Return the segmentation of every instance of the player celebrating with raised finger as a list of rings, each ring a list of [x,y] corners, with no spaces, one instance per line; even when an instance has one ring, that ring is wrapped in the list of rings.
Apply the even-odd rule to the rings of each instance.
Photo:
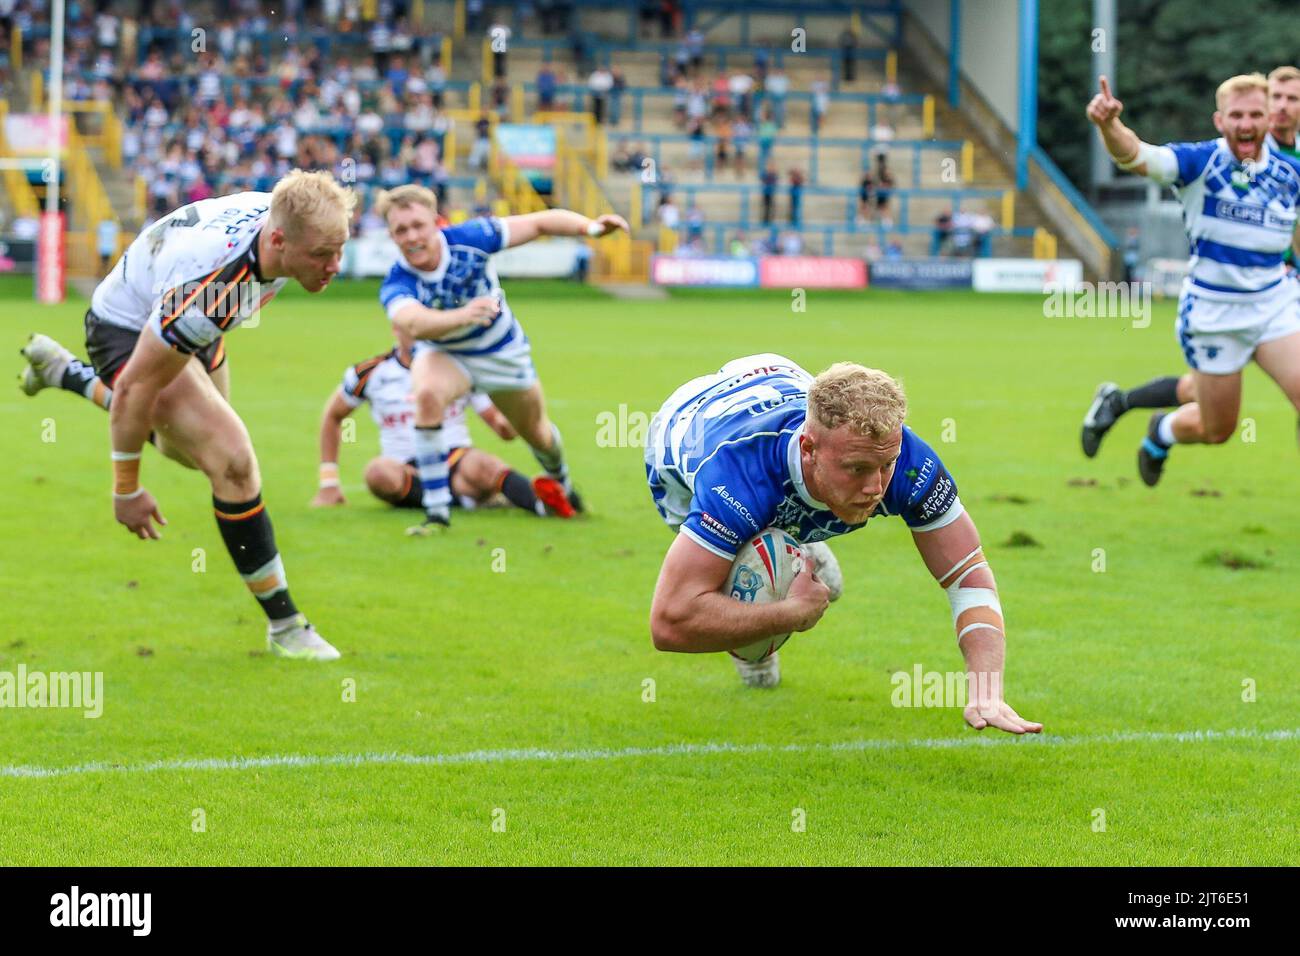
[[[976,729],[992,726],[1013,733],[1039,732],[1043,725],[1022,719],[1003,699],[1004,623],[996,587],[975,526],[958,497],[956,484],[935,452],[904,423],[908,405],[901,386],[885,372],[840,362],[814,377],[787,358],[771,353],[735,359],[716,373],[689,381],[670,396],[650,423],[645,460],[651,495],[662,518],[677,534],[664,559],[652,602],[650,626],[654,643],[659,650],[686,652],[733,651],[771,637],[812,628],[822,616],[833,594],[818,578],[835,561],[821,541],[860,529],[876,514],[902,516],[923,561],[949,597],[957,640],[978,693],[965,709],[965,720]],[[764,604],[738,602],[722,591],[741,546],[768,526],[781,529],[810,550],[818,572],[799,572],[785,598]],[[733,656],[742,679],[748,686],[771,687],[780,681],[776,652],[755,663]]]
[[[1105,76],[1086,110],[1118,167],[1173,187],[1182,205],[1192,255],[1180,297],[1176,332],[1185,358],[1192,371],[1195,400],[1170,413],[1155,412],[1138,453],[1139,474],[1149,487],[1158,483],[1171,447],[1177,443],[1222,444],[1235,432],[1241,401],[1242,368],[1253,359],[1274,380],[1300,411],[1300,286],[1287,278],[1283,255],[1296,241],[1297,206],[1300,202],[1300,164],[1268,143],[1268,81],[1259,73],[1231,77],[1218,87],[1213,122],[1222,137],[1195,143],[1147,144],[1119,120],[1123,104],[1113,96]]]
[[[450,527],[451,492],[448,474],[449,447],[442,425],[448,405],[474,389],[488,394],[564,494],[544,503],[548,508],[583,510],[568,473],[559,430],[547,416],[542,390],[531,357],[531,344],[504,296],[490,257],[495,253],[546,236],[597,237],[628,228],[623,218],[610,214],[593,219],[561,208],[507,217],[480,217],[443,230],[436,227],[436,197],[430,189],[408,184],[380,194],[376,206],[401,254],[381,286],[380,299],[397,332],[415,340],[411,377],[415,408],[415,446],[425,520],[407,533],[427,535]]]

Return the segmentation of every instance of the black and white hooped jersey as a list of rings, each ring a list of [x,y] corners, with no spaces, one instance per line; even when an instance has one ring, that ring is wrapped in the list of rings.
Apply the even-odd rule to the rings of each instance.
[[[371,416],[379,428],[382,455],[404,462],[415,457],[414,428],[415,409],[412,398],[410,364],[404,364],[396,349],[349,367],[344,374],[341,391],[344,401],[354,409],[369,401]],[[448,449],[472,446],[465,409],[471,404],[480,413],[493,405],[487,395],[474,392],[451,403],[444,418],[443,429]]]
[[[415,269],[401,254],[380,286],[380,300],[390,320],[401,310],[414,303],[433,309],[448,310],[461,307],[476,297],[494,295],[500,300],[501,311],[490,325],[455,331],[435,341],[439,349],[459,355],[475,356],[492,354],[525,339],[524,334],[504,295],[490,255],[509,247],[509,230],[506,221],[495,217],[479,217],[436,232],[434,241],[441,245],[437,268],[428,272]]]
[[[253,315],[285,285],[285,277],[263,282],[257,257],[257,240],[270,214],[270,193],[247,192],[204,200],[181,207],[138,235],[92,296],[92,311],[100,321],[132,330],[143,330],[147,324],[166,343],[186,354],[197,352]]]

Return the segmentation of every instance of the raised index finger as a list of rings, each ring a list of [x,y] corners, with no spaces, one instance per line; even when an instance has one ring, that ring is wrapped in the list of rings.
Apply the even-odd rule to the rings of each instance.
[[[1099,77],[1100,85],[1100,90],[1103,96],[1108,99],[1112,98],[1112,96],[1108,80],[1104,74]]]

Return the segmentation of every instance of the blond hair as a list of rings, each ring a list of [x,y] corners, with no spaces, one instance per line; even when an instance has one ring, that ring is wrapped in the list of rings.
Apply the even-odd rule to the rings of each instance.
[[[1229,96],[1257,90],[1267,96],[1268,88],[1268,81],[1262,73],[1256,72],[1248,74],[1243,74],[1231,77],[1220,84],[1216,91],[1216,109],[1222,109],[1225,101]]]
[[[808,392],[808,412],[816,423],[831,430],[845,424],[856,434],[877,439],[887,438],[900,428],[906,416],[907,401],[901,384],[885,372],[848,362],[840,362],[832,365],[815,378]]]
[[[322,238],[346,240],[357,198],[354,192],[341,186],[329,171],[308,172],[300,169],[293,169],[278,182],[272,191],[269,225],[272,229],[280,229],[289,241],[299,241],[312,232],[320,234]]]
[[[429,188],[416,184],[408,184],[379,192],[374,203],[374,210],[382,218],[387,219],[388,212],[394,207],[405,208],[415,204],[427,206],[436,216],[437,208],[436,194]]]
[[[1268,74],[1267,81],[1270,84],[1300,80],[1300,69],[1294,66],[1288,65],[1284,65],[1276,68]]]

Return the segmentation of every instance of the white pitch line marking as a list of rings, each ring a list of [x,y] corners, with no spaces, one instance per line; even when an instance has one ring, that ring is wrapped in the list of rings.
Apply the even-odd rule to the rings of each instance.
[[[484,750],[445,754],[370,753],[323,755],[273,755],[253,757],[177,759],[128,764],[96,762],[60,767],[13,765],[0,767],[0,778],[46,778],[101,773],[146,773],[162,771],[229,770],[380,765],[450,766],[518,762],[598,761],[643,757],[702,756],[718,754],[821,753],[1020,746],[1042,747],[1141,742],[1193,743],[1228,740],[1300,741],[1300,728],[1265,731],[1250,729],[1200,730],[1174,732],[1119,732],[1097,735],[1060,736],[1024,735],[1023,742],[1012,736],[971,736],[906,740],[873,739],[830,743],[774,745],[770,744],[688,743],[616,749],[549,750],[536,748]]]

